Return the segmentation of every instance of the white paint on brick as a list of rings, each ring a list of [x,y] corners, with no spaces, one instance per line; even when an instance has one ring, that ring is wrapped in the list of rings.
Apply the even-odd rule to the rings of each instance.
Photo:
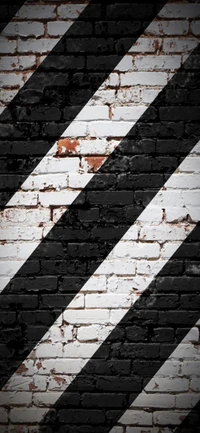
[[[6,54],[11,55],[9,54],[15,53],[17,45],[15,40],[10,40],[1,36],[0,39],[0,54]]]
[[[179,53],[188,52],[195,48],[196,46],[195,39],[191,38],[188,38],[182,39],[174,37],[175,38],[166,38],[163,43],[163,48],[166,53]]]
[[[200,20],[198,21],[193,21],[191,24],[191,29],[193,34],[197,36],[199,36],[200,34]]]
[[[5,73],[1,73],[0,76],[0,86],[3,88],[13,88],[17,87],[18,88],[24,84],[23,77],[23,75],[21,74]]]
[[[153,56],[155,55],[151,56],[140,56],[136,57],[134,63],[136,70],[144,70],[149,71],[154,70],[177,70],[181,65],[181,56],[179,55],[170,56],[170,60],[168,55]]]
[[[12,21],[7,24],[7,25],[2,32],[3,37],[4,35],[8,37],[14,37],[16,40],[16,36],[29,38],[30,37],[35,37],[35,38],[43,36],[45,31],[44,26],[44,24],[40,22],[28,21],[24,22],[18,22]],[[38,15],[37,18],[43,18]],[[19,15],[22,12],[20,11]]]
[[[171,4],[166,4],[161,10],[158,15],[163,18],[166,18],[185,19],[186,17],[190,19],[191,18],[200,18],[200,6],[198,3],[188,4],[181,3],[177,4],[173,4],[169,3]]]
[[[80,4],[76,3],[78,4],[64,4],[58,7],[58,14],[59,18],[68,20],[75,19],[82,13],[85,8],[86,5],[84,4]],[[87,3],[89,3],[88,1]]]
[[[151,85],[154,86],[158,85],[161,86],[165,86],[167,83],[169,79],[167,73],[163,72],[156,72],[158,73],[150,72],[126,72],[128,73],[121,74],[121,86],[145,85],[147,86]]]
[[[30,5],[24,4],[16,14],[14,19],[27,20],[50,19],[54,19],[56,16],[56,6],[54,5]]]
[[[36,66],[36,57],[33,55],[29,55],[25,56],[11,56],[1,57],[0,62],[0,70],[3,71],[12,71],[14,65],[16,71],[19,70],[24,70],[37,67]],[[2,76],[2,84],[6,84],[5,78],[4,76],[4,80]],[[12,76],[13,78],[13,73]]]
[[[183,35],[188,34],[189,28],[189,23],[187,20],[179,21],[175,20],[161,21],[158,20],[153,22],[149,26],[146,32],[147,34],[160,36],[161,35],[171,35],[169,36],[176,35]],[[188,15],[184,16],[187,17]]]
[[[72,24],[71,22],[61,21],[57,21],[53,22],[49,22],[47,25],[47,32],[49,36],[62,36],[68,31]]]

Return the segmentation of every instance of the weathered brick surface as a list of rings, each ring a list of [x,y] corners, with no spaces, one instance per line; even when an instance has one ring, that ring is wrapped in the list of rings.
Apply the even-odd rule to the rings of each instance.
[[[36,433],[39,429],[38,424],[111,333],[113,340],[109,355],[105,350],[98,362],[98,371],[90,371],[90,366],[86,367],[88,374],[87,383],[80,377],[80,393],[72,388],[64,397],[70,411],[58,408],[59,432],[63,432],[62,425],[67,424],[69,433],[81,430],[80,426],[88,423],[88,432],[107,422],[112,427],[117,410],[128,408],[111,433],[165,433],[176,426],[200,397],[199,356],[199,323],[188,323],[193,327],[188,337],[176,348],[188,331],[183,325],[188,309],[195,313],[199,308],[199,298],[193,303],[199,274],[198,251],[194,252],[196,239],[188,245],[186,256],[190,259],[190,246],[193,261],[181,263],[181,259],[164,274],[163,294],[156,303],[156,310],[142,308],[134,325],[130,322],[113,334],[113,329],[123,318],[199,221],[200,151],[198,144],[183,163],[174,156],[174,146],[180,146],[180,137],[186,148],[191,137],[195,146],[198,135],[199,109],[199,91],[169,89],[166,97],[172,104],[165,102],[158,112],[152,110],[149,122],[142,126],[140,147],[126,149],[127,156],[132,155],[132,164],[128,163],[126,157],[118,167],[112,162],[109,168],[99,175],[97,186],[87,193],[91,206],[87,212],[80,207],[78,217],[86,225],[92,222],[95,241],[91,244],[86,236],[78,245],[79,234],[74,220],[65,235],[62,223],[24,269],[24,263],[88,183],[155,98],[199,42],[200,14],[199,4],[171,2],[165,6],[154,21],[91,98],[72,123],[59,138],[59,122],[71,122],[76,112],[75,102],[81,106],[87,78],[81,70],[86,66],[95,70],[97,66],[93,42],[90,38],[95,30],[89,21],[83,23],[83,38],[79,45],[68,39],[68,65],[60,55],[57,66],[60,72],[59,80],[51,90],[48,86],[52,79],[51,72],[44,70],[37,85],[48,94],[49,104],[45,113],[36,110],[39,95],[30,92],[23,97],[32,99],[32,111],[28,113],[22,98],[17,117],[29,123],[28,129],[21,132],[20,140],[12,140],[8,146],[10,155],[18,154],[18,190],[1,213],[0,228],[0,286],[2,291],[17,272],[22,269],[13,284],[14,290],[1,301],[4,316],[2,320],[17,343],[22,337],[20,323],[31,323],[24,335],[31,343],[29,351],[22,355],[22,361],[35,348],[0,392],[0,433]],[[87,3],[67,4],[57,0],[48,2],[28,2],[4,29],[0,39],[0,86],[0,107],[2,112],[83,10]],[[130,206],[133,200],[133,185],[141,185],[141,190],[136,192],[136,202],[141,211],[154,196],[157,184],[163,185],[167,179],[163,174],[170,165],[176,172],[148,207],[91,277],[77,294],[80,262],[84,258],[95,262],[99,248],[97,240],[103,234],[95,223],[99,218],[98,201],[105,207],[104,219],[108,224],[105,241],[109,240],[112,222],[123,217],[131,224],[132,218]],[[124,31],[114,23],[116,6],[112,4],[107,9],[108,22],[96,22],[95,33],[100,39],[106,25],[110,39],[100,41],[100,50],[110,49],[113,36]],[[81,83],[80,92],[71,93],[70,106],[62,105],[62,94],[55,86],[62,87],[67,74],[76,69],[77,82]],[[131,363],[136,353],[142,368],[147,359],[163,360],[164,366],[151,381],[151,362],[143,382],[136,376],[137,366]],[[43,153],[47,155],[40,161],[40,145],[45,146],[45,141],[37,141],[33,154],[27,157],[27,134],[39,134],[38,123],[43,122],[41,134],[48,138]],[[3,192],[7,189],[7,164],[2,157],[0,182]],[[69,239],[67,252],[72,276],[66,276],[66,252],[59,241],[59,236]],[[1,135],[8,141],[14,132],[7,121]],[[21,186],[21,176],[28,161],[32,173]],[[59,291],[55,304],[60,314],[52,314],[52,293]],[[121,12],[125,21],[129,19],[129,5],[122,5]],[[103,58],[95,77],[97,84],[105,65]],[[140,393],[145,386],[144,392],[133,402],[131,392]],[[40,297],[34,292],[34,279],[36,275]],[[116,392],[114,375],[122,375]],[[172,106],[179,100],[182,107],[174,112]],[[191,125],[183,126],[190,110]],[[142,9],[136,11],[139,30]],[[7,358],[11,353],[8,347],[0,356]],[[140,157],[139,153],[152,156],[152,161]],[[50,103],[56,98],[60,101],[57,108]],[[127,34],[136,31],[127,23]],[[168,128],[159,124],[159,120],[170,123]],[[56,144],[49,150],[48,137]],[[100,7],[93,9],[99,21]],[[88,51],[87,64],[83,54],[86,47]],[[113,208],[113,214],[105,208],[108,204]],[[173,355],[164,362],[167,351]],[[67,302],[68,306],[61,316],[60,312]],[[21,317],[18,321],[13,304]],[[125,391],[129,392],[129,402],[124,396]],[[127,212],[123,215],[122,206],[127,206]],[[108,189],[102,196],[106,181]],[[72,425],[77,423],[79,427],[74,431]],[[144,349],[148,341],[148,356]],[[157,151],[160,158],[153,160]],[[158,137],[155,146],[154,137],[156,133]],[[24,289],[28,277],[28,290]],[[145,192],[148,180],[149,192]],[[41,335],[45,335],[38,345]]]

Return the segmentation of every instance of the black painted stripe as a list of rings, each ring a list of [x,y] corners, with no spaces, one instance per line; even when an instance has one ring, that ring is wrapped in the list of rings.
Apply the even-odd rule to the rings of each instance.
[[[28,355],[35,345],[65,308],[141,213],[162,186],[198,141],[200,137],[200,113],[197,96],[200,88],[200,48],[198,48],[158,97],[106,162],[47,236],[0,295],[1,339],[0,347],[1,367],[1,381],[2,385]]]
[[[188,415],[181,424],[181,425],[172,431],[175,433],[200,433],[200,402],[198,402],[198,404],[192,409]]]
[[[40,429],[41,433],[53,433],[56,425],[56,432],[80,433],[84,431],[89,432],[95,429],[95,433],[108,433],[148,383],[161,367],[199,318],[200,306],[199,278],[200,274],[200,223],[186,240],[138,300],[112,332],[67,389],[44,419]],[[47,430],[43,425],[48,424]]]
[[[0,32],[4,31],[3,30],[9,22],[23,5],[26,2],[24,1],[14,1],[14,3],[13,4],[13,0],[8,0],[5,2],[1,2],[0,7]]]
[[[162,1],[158,4],[155,0],[148,2],[143,0],[136,2],[130,1],[125,3],[121,0],[116,3],[112,0],[101,2],[97,0],[92,0],[72,26],[65,34],[51,52],[16,96],[0,117],[0,208],[4,206],[37,165],[52,146],[112,71],[153,19],[166,2]]]

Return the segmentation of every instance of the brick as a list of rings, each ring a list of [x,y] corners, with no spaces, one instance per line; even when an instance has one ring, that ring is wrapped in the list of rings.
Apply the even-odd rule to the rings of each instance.
[[[111,259],[113,257],[121,258],[128,257],[126,258],[148,259],[159,258],[160,254],[160,245],[157,243],[144,243],[128,242],[130,241],[122,242],[122,241],[118,243],[113,250],[110,255]]]
[[[42,51],[43,55],[45,53],[49,53],[55,46],[59,40],[60,39],[52,39],[54,38],[48,39],[43,38],[36,40],[38,39],[34,39],[30,38],[26,40],[19,39],[18,44],[18,52],[21,53],[30,53],[28,52],[36,53],[40,54]]]
[[[186,236],[184,227],[173,227],[166,225],[163,224],[161,227],[161,225],[157,227],[148,227],[142,228],[140,234],[140,238],[141,240],[162,242],[171,241],[169,240],[174,241],[175,238],[178,241],[182,241],[184,240]]]
[[[99,120],[109,120],[109,110],[107,106],[103,105],[102,106],[98,105],[96,106],[85,106],[82,111],[81,111],[77,117],[77,120],[84,121],[90,121],[98,119]]]
[[[9,40],[9,39],[4,37],[0,37],[0,54],[8,54],[8,55],[12,54],[16,52],[16,49],[17,45],[15,40]]]
[[[1,89],[0,96],[0,101],[4,103],[6,105],[11,102],[15,95],[16,95],[17,91],[18,90],[11,90],[7,89],[5,90]]]
[[[39,174],[45,174],[49,173],[51,174],[56,173],[77,172],[78,172],[79,168],[79,158],[77,157],[57,158],[53,158],[48,156],[45,156],[39,165],[35,168],[34,173]]]
[[[175,38],[165,38],[163,44],[163,49],[165,53],[183,53],[189,52],[194,49],[195,49],[197,45],[197,41],[193,38],[187,38],[183,39]]]
[[[122,121],[120,120],[127,121],[137,121],[143,114],[146,111],[147,107],[140,105],[141,106],[125,107],[114,107],[112,110],[112,119],[118,121]]]
[[[22,423],[24,424],[29,423],[39,422],[45,415],[47,413],[48,409],[35,408],[33,407],[31,408],[24,408],[23,410],[19,408],[15,408],[11,409],[10,414],[10,419],[13,424]]]
[[[40,37],[44,35],[44,27],[43,23],[39,22],[27,21],[29,22],[19,22],[13,21],[15,22],[10,22],[5,28],[2,33],[2,34],[7,36],[8,37],[12,37],[17,38],[17,36],[29,38],[27,37]],[[41,16],[37,16],[37,18],[39,17]]]
[[[168,184],[170,189],[178,189],[190,190],[198,188],[200,184],[200,175],[198,174],[186,174],[184,173],[184,169],[182,169],[182,173],[179,172],[178,174],[174,173],[170,180]],[[192,167],[190,168],[188,163],[184,162],[188,165],[184,165],[192,172]],[[197,159],[196,169],[198,170],[197,163],[198,165],[198,161]],[[181,165],[181,167],[185,167],[183,166]]]
[[[6,206],[36,206],[38,202],[38,198],[36,193],[28,191],[26,192],[17,191],[17,192],[10,200],[7,204]]]
[[[101,121],[93,121],[95,122],[90,122],[88,125],[88,133],[89,133],[91,137],[113,137],[111,136],[123,137],[127,134],[133,125],[133,123],[129,122],[113,122],[109,121],[105,122]]]
[[[66,189],[68,186],[68,176],[64,174],[58,174],[54,173],[56,174],[40,174],[32,176],[29,176],[23,184],[22,186],[22,190],[25,191],[34,191],[39,190],[41,191],[49,189],[59,190]]]
[[[200,392],[200,378],[198,377],[193,377],[190,382],[190,389],[195,392]]]
[[[137,70],[144,70],[148,71],[155,70],[153,71],[160,70],[168,70],[172,71],[173,70],[177,70],[181,65],[181,56],[177,55],[160,55],[158,56],[137,56],[135,59],[134,64]]]
[[[142,85],[146,85],[148,86],[150,82],[152,86],[153,85],[159,85],[163,86],[167,84],[168,78],[166,73],[160,72],[155,73],[153,72],[140,72],[134,73],[136,72],[132,72],[130,73],[121,74],[121,85],[124,86]]]
[[[181,4],[183,3],[178,4],[174,3],[176,4],[168,4],[163,7],[159,13],[159,16],[163,18],[181,18],[185,19],[194,18],[200,17],[200,5],[196,4]]]
[[[7,226],[2,229],[0,229],[0,240],[6,241],[13,240],[15,241],[20,239],[21,241],[26,240],[34,241],[36,240],[40,240],[42,236],[42,228],[35,228],[26,227],[26,230],[23,226],[22,228],[18,227],[11,226]]]
[[[119,89],[117,92],[117,94],[115,100],[117,103],[126,104],[135,104],[140,102],[140,89],[133,89],[129,88],[131,89]],[[144,102],[146,101],[143,101],[143,98],[141,98],[143,103]]]
[[[176,35],[184,35],[188,34],[189,30],[189,22],[185,20],[183,21],[172,20],[168,21],[162,21],[156,20],[158,21],[153,21],[148,27],[145,32],[147,34],[159,36],[162,35],[166,36],[169,35],[169,36]]]
[[[58,14],[59,18],[64,19],[76,19],[83,11],[87,5],[88,4],[65,4],[67,5],[62,5],[58,7]]]
[[[88,135],[88,126],[87,122],[75,121],[70,124],[70,125],[65,131],[62,135],[62,137],[68,137],[72,138],[75,137],[76,139],[80,137],[84,137]]]
[[[86,312],[83,310],[77,310],[75,316],[73,310],[65,311],[64,314],[64,319],[67,323],[74,324],[80,324],[95,323],[99,324],[103,323],[108,323],[109,321],[109,311],[105,309],[97,309],[93,310],[87,310]]]
[[[38,17],[40,20],[45,19],[54,19],[56,16],[56,7],[55,5],[51,5],[47,4],[49,5],[23,5],[21,9],[19,10],[15,16],[15,18],[18,18],[22,20],[32,20],[36,19],[37,21]]]
[[[200,157],[194,157],[196,156],[191,157],[189,156],[181,163],[180,168],[180,172],[189,173],[200,173]]]
[[[130,410],[132,409],[128,410],[127,410],[123,416],[121,417],[120,422],[121,423],[124,425],[132,425],[134,426],[141,425],[145,426],[146,425],[148,426],[152,424],[152,414],[144,411]]]
[[[0,86],[3,88],[10,88],[21,87],[24,83],[23,79],[23,75],[21,74],[17,74],[13,73],[5,74],[1,73],[0,76]]]
[[[8,413],[6,409],[2,408],[0,408],[0,421],[3,425],[3,423],[7,423],[8,421]]]
[[[72,24],[73,23],[62,21],[57,21],[53,22],[49,22],[47,25],[47,32],[49,36],[62,36],[68,31]]]
[[[155,424],[156,425],[162,426],[163,425],[168,427],[172,425],[179,425],[180,421],[185,414],[186,417],[187,413],[184,414],[183,411],[179,412],[177,412],[170,410],[172,411],[155,411],[153,415],[153,421]]]
[[[1,401],[3,401],[4,405],[10,405],[12,402],[12,405],[23,406],[28,406],[30,405],[32,401],[32,397],[30,393],[31,392],[13,392],[11,395],[11,392],[3,391],[1,391],[0,394]],[[0,414],[0,419],[2,419],[1,416]]]
[[[104,86],[103,85],[102,89],[98,90],[88,104],[93,106],[95,105],[99,105],[106,104],[106,103],[110,105],[114,103],[116,101],[116,97],[115,93],[116,93],[114,89],[109,89],[103,90]]]
[[[0,59],[0,67],[1,71],[23,70],[30,69],[36,66],[36,57],[34,56],[22,56],[18,57],[14,56],[11,57],[7,56]]]
[[[78,194],[78,192],[74,191],[62,191],[58,192],[40,192],[39,195],[39,203],[42,204],[40,205],[45,207],[54,206],[66,206],[71,204],[76,198]]]
[[[200,34],[200,20],[198,21],[192,21],[191,24],[191,29],[193,34],[197,36],[199,36]]]
[[[153,378],[150,383],[145,388],[147,392],[151,390],[153,381],[155,386],[153,389],[155,393],[161,393],[159,392],[166,393],[181,392],[188,391],[189,387],[189,383],[188,379],[182,378],[167,377],[165,378]]]
[[[59,342],[55,343],[51,343],[51,344],[47,342],[48,343],[43,343],[38,345],[35,350],[35,355],[38,359],[39,357],[44,358],[57,358],[62,357],[63,349],[63,347],[61,343]]]
[[[155,53],[161,48],[162,40],[161,38],[154,38],[144,37],[140,37],[136,42],[131,48],[129,51],[131,53],[151,53]]]
[[[81,291],[84,292],[98,292],[98,293],[102,292],[106,292],[107,288],[106,287],[106,277],[102,275],[95,276],[94,273],[92,276],[82,288]]]
[[[104,294],[100,295],[96,294],[86,294],[85,299],[85,304],[86,308],[115,308],[120,308],[122,305],[124,308],[128,308],[131,306],[132,300],[127,294]]]
[[[123,261],[119,260],[113,260],[115,261],[109,260],[107,260],[102,263],[98,269],[98,273],[106,275],[109,275],[111,272],[111,268],[113,273],[117,275],[135,275],[135,273],[136,265],[135,260],[131,260],[125,259]]]
[[[151,394],[143,391],[136,399],[133,404],[133,408],[141,408],[142,410],[146,408],[151,408],[151,409],[155,408],[155,409],[159,407],[161,409],[168,408],[166,409],[174,408],[175,406],[175,396],[170,394],[168,395],[159,393],[157,394],[153,393]]]
[[[79,328],[78,329],[77,338],[80,342],[98,341],[104,341],[113,329],[113,327],[105,326],[107,327],[101,326],[93,325],[91,326],[82,326]]]
[[[118,71],[128,71],[133,69],[133,57],[130,55],[126,55],[118,64],[115,69]]]
[[[97,350],[99,346],[99,344],[95,343],[83,343],[75,342],[73,343],[69,343],[65,345],[64,346],[64,356],[69,358],[73,358],[90,359]]]
[[[176,402],[175,407],[178,409],[187,409],[191,410],[194,406],[195,407],[199,400],[199,396],[197,393],[197,395],[190,393],[186,394],[181,394],[176,396]]]

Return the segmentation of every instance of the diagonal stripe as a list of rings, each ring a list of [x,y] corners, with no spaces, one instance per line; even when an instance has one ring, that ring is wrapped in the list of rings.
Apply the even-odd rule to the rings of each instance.
[[[20,335],[16,346],[15,342],[10,342],[8,346],[3,344],[5,352],[10,357],[10,361],[5,363],[5,376],[7,371],[13,372],[34,346],[36,342],[33,337],[29,342],[26,338],[26,329],[30,327],[36,328],[35,317],[42,321],[42,326],[35,336],[35,340],[41,338],[63,309],[63,305],[67,305],[120,239],[164,183],[163,167],[166,181],[178,166],[181,160],[192,149],[199,134],[198,112],[196,108],[196,102],[191,102],[190,111],[188,106],[180,108],[176,101],[174,105],[168,109],[170,98],[170,90],[181,85],[181,90],[193,91],[195,79],[197,88],[199,83],[198,63],[199,59],[198,50],[190,57],[186,64],[165,89],[143,116],[142,120],[138,122],[129,135],[102,167],[78,198],[70,209],[39,246],[8,287],[3,291],[5,303],[9,308],[9,313],[2,305],[2,339],[5,340],[4,335],[8,336],[10,325],[6,326],[4,321],[15,320],[15,325],[21,329]],[[25,305],[23,313],[16,316],[17,302],[29,304],[31,299],[33,307],[38,309],[35,315],[30,314]],[[159,135],[170,136],[169,141],[158,141],[157,148],[161,156],[155,155],[155,141]],[[40,295],[45,292],[49,292],[48,305],[44,308],[40,300]],[[19,291],[23,295],[14,305],[9,302],[10,293],[19,295]],[[57,285],[58,281],[67,284],[66,291],[60,295]],[[165,121],[166,116],[170,121],[172,115],[174,119],[186,121],[184,131],[181,123]],[[141,162],[147,172],[136,181],[136,173],[140,172]],[[98,228],[94,229],[90,220],[97,214]],[[149,148],[149,142],[140,139],[151,134],[151,142],[154,147]],[[192,127],[195,138],[188,141],[188,134]],[[98,191],[99,180],[103,181],[103,191]],[[115,177],[118,185],[117,189],[111,190]],[[170,146],[171,153],[169,158],[169,144],[174,142],[175,138],[176,148]],[[129,167],[130,173],[128,177],[122,173]],[[156,109],[160,112],[160,124],[157,118]],[[194,122],[189,121],[193,109]],[[193,60],[197,69],[193,73]],[[158,174],[155,183],[152,175]],[[111,182],[110,190],[106,183]],[[94,250],[91,256],[90,247]],[[149,187],[152,178],[152,188]],[[77,277],[71,277],[75,272]],[[39,276],[34,278],[36,272]],[[133,138],[137,133],[137,139]],[[113,173],[119,173],[116,177]],[[105,189],[109,190],[106,194]]]
[[[18,191],[7,204],[8,208],[1,216],[0,235],[1,240],[7,242],[0,246],[0,256],[4,259],[0,268],[1,284],[1,291],[5,287],[37,247],[43,238],[52,228],[57,220],[51,222],[49,206],[57,206],[57,212],[60,218],[67,208],[63,206],[58,213],[58,205],[71,205],[80,192],[94,176],[92,173],[84,174],[80,173],[79,152],[73,157],[55,158],[59,145],[56,143],[43,159]],[[97,98],[100,98],[105,82],[103,86],[99,89],[70,126],[62,135],[67,138],[73,131],[77,131],[82,124],[82,120],[87,121],[87,125],[91,132],[87,138],[78,140],[79,148],[99,148],[99,154],[106,153],[105,161],[113,149],[113,144],[108,148],[108,137],[104,136],[109,132],[115,135],[117,130],[120,135],[126,135],[148,107],[145,103],[139,106],[132,101],[135,85],[130,86],[125,105],[120,108],[120,116],[118,107],[112,109],[113,119],[109,120],[109,109],[107,105],[110,97],[110,91],[107,91],[107,98],[104,105],[99,106],[94,104]],[[146,55],[145,62],[151,61],[152,69],[156,69],[156,65],[164,59],[166,72],[162,73],[157,71],[148,73],[147,75],[152,84],[148,89],[154,89],[149,98],[149,104],[153,101],[164,86],[177,71],[181,63],[181,56],[175,57],[175,62],[171,62],[171,56],[166,54],[163,47],[162,53],[154,57]],[[90,138],[96,123],[93,119],[100,110],[105,121],[101,125],[102,132],[98,133],[98,139]],[[109,77],[111,81],[113,72],[123,70],[132,59],[131,55],[126,55]],[[141,71],[137,73],[132,67],[135,82],[140,82]],[[127,109],[130,113],[130,121],[122,122],[120,117],[126,116]],[[11,263],[5,259],[10,251],[14,260]],[[185,61],[189,55],[189,48],[186,43]],[[24,222],[24,204],[27,211],[27,218]],[[48,181],[50,183],[52,192],[46,190]],[[120,144],[120,138],[114,142],[115,148]],[[33,223],[35,236],[34,243],[30,241],[33,235]],[[121,73],[121,79],[125,79],[126,73]],[[142,44],[143,38],[139,38],[137,43]],[[34,207],[35,203],[40,204],[40,209]],[[135,56],[134,62],[139,61],[139,56]],[[157,88],[153,85],[157,82],[161,83]],[[145,87],[141,83],[140,92]],[[160,37],[162,44],[165,38]],[[64,139],[58,143],[65,143]],[[14,241],[15,245],[7,241]],[[62,189],[59,194],[58,188]],[[35,229],[37,223],[37,233]],[[22,244],[22,239],[26,240]],[[160,80],[161,74],[163,81]],[[131,50],[134,51],[134,45]],[[128,75],[130,75],[130,67]]]
[[[1,116],[1,137],[6,139],[1,141],[1,173],[8,175],[6,191],[1,192],[1,206],[2,208],[26,178],[57,139],[80,111],[142,33],[166,2],[160,3],[158,7],[156,0],[149,3],[142,2],[134,3],[127,3],[125,9],[123,3],[112,2],[104,7],[104,5],[92,0],[80,16],[28,81]],[[108,38],[106,26],[112,18],[116,27],[113,35]],[[95,33],[87,36],[88,23],[95,25]],[[25,142],[25,154],[18,150],[20,141]],[[104,21],[105,26],[100,35],[97,28]],[[131,35],[123,37],[127,30],[127,23],[129,23]],[[77,74],[77,59],[83,64]],[[15,155],[11,153],[13,137],[15,145]],[[36,157],[34,151],[38,149]]]
[[[1,31],[5,28],[8,23],[22,6],[25,2],[26,1],[20,1],[16,2],[16,0],[13,5],[13,0],[7,0],[5,4],[2,4],[1,2],[0,13],[0,31]]]
[[[200,360],[198,347],[199,339],[199,332],[198,328],[192,328],[188,334],[158,371],[127,411],[123,415],[118,424],[126,426],[126,433],[136,433],[138,428],[146,428],[149,433],[154,433],[155,426],[160,427],[174,429],[179,426],[184,419],[200,399],[199,386],[199,362]],[[170,328],[167,328],[164,337],[167,343],[172,338],[169,336]],[[115,427],[111,432],[114,433]]]
[[[34,350],[34,354],[21,365],[19,370],[7,383],[1,396],[1,403],[18,398],[13,393],[26,391],[26,399],[31,400],[27,392],[29,384],[37,384],[37,394],[40,390],[39,371],[37,371],[36,365],[44,365],[44,374],[49,376],[43,376],[42,379],[48,378],[48,382],[53,383],[51,372],[52,367],[59,379],[59,383],[63,383],[62,390],[52,394],[51,389],[47,393],[46,398],[55,403],[64,389],[71,383],[72,363],[77,374],[77,364],[80,370],[87,361],[88,355],[93,356],[103,339],[107,337],[137,299],[138,293],[142,293],[148,286],[153,278],[165,264],[192,229],[192,225],[183,223],[179,228],[179,236],[177,227],[166,224],[162,224],[162,210],[164,206],[166,215],[173,204],[176,211],[182,207],[194,219],[194,211],[198,220],[199,209],[194,206],[189,206],[175,194],[175,202],[173,202],[173,190],[169,189],[177,182],[174,174],[166,184],[164,190],[160,192],[146,208],[134,226],[128,231],[101,266],[82,289],[82,293],[94,292],[97,276],[102,274],[101,285],[97,287],[97,291],[101,289],[103,295],[91,294],[85,295],[85,310],[75,311],[70,309],[80,305],[80,301],[83,296],[79,293],[65,311],[64,316],[61,316]],[[72,337],[70,329],[66,330],[65,337],[59,339],[60,325],[63,321],[70,324],[75,323],[78,328],[77,341],[67,343],[67,334],[70,341]],[[132,269],[136,266],[138,275],[134,277],[118,277],[114,275],[114,269],[116,274],[122,273],[122,266],[120,270],[120,259],[125,263],[124,254],[127,258],[127,262],[130,266],[132,275],[135,271]],[[144,278],[141,266],[147,266],[145,261],[137,260],[137,256],[141,259],[144,253],[151,258],[147,265],[151,267],[151,276]],[[133,237],[133,233],[137,233],[138,222],[140,224],[141,242],[130,241]],[[113,276],[107,280],[108,292],[106,286],[106,270],[111,268],[112,263]],[[180,173],[192,158],[186,158],[179,168]],[[158,246],[165,241],[165,245],[159,259]],[[105,318],[98,323],[101,305]],[[109,317],[109,313],[113,316],[112,324],[106,327]],[[24,384],[19,372],[25,372],[26,379]],[[186,185],[189,185],[190,174],[186,174],[185,179]],[[193,185],[196,185],[196,176],[194,172],[192,179]],[[59,374],[59,368],[63,368],[65,372],[64,376]],[[175,243],[170,240],[180,237],[180,241]],[[62,341],[66,344],[61,353]],[[130,289],[122,293],[122,287],[126,288]],[[33,356],[35,368],[31,365]],[[92,343],[85,343],[85,339],[90,340]],[[132,290],[131,287],[137,287],[137,290]],[[78,362],[80,355],[83,360]],[[43,379],[41,384],[43,389],[44,384]],[[186,189],[185,196],[189,194]],[[127,266],[125,273],[129,272]],[[30,413],[34,410],[31,406]],[[190,189],[193,186],[190,181]],[[150,241],[153,236],[154,242]],[[153,230],[153,235],[149,233]],[[111,311],[105,309],[109,307]],[[55,359],[59,357],[59,362]],[[156,245],[155,240],[159,241]],[[28,417],[28,408],[26,413]],[[85,325],[81,325],[84,321]]]
[[[90,429],[95,426],[95,432],[101,432],[102,426],[104,433],[109,432],[120,418],[126,409],[130,405],[175,349],[199,318],[199,295],[198,286],[199,280],[196,270],[199,263],[199,258],[196,262],[196,268],[192,267],[192,260],[187,259],[186,249],[190,248],[190,255],[194,257],[196,253],[196,245],[199,249],[200,235],[200,224],[193,231],[187,240],[182,245],[143,295],[139,299],[126,315],[72,383],[54,407],[54,411],[48,415],[43,423],[50,422],[51,430],[56,424],[57,432],[62,431],[62,427],[78,429],[79,424]],[[161,330],[165,333],[166,326],[174,330],[172,342],[164,343]],[[121,395],[121,407],[116,408],[113,393]],[[188,303],[187,299],[192,294],[193,303]],[[72,400],[74,393],[78,396],[73,404]],[[41,432],[45,432],[45,428],[41,427]],[[183,265],[187,266],[185,276],[185,270]],[[181,332],[176,333],[177,327]],[[49,422],[49,417],[53,419]]]

